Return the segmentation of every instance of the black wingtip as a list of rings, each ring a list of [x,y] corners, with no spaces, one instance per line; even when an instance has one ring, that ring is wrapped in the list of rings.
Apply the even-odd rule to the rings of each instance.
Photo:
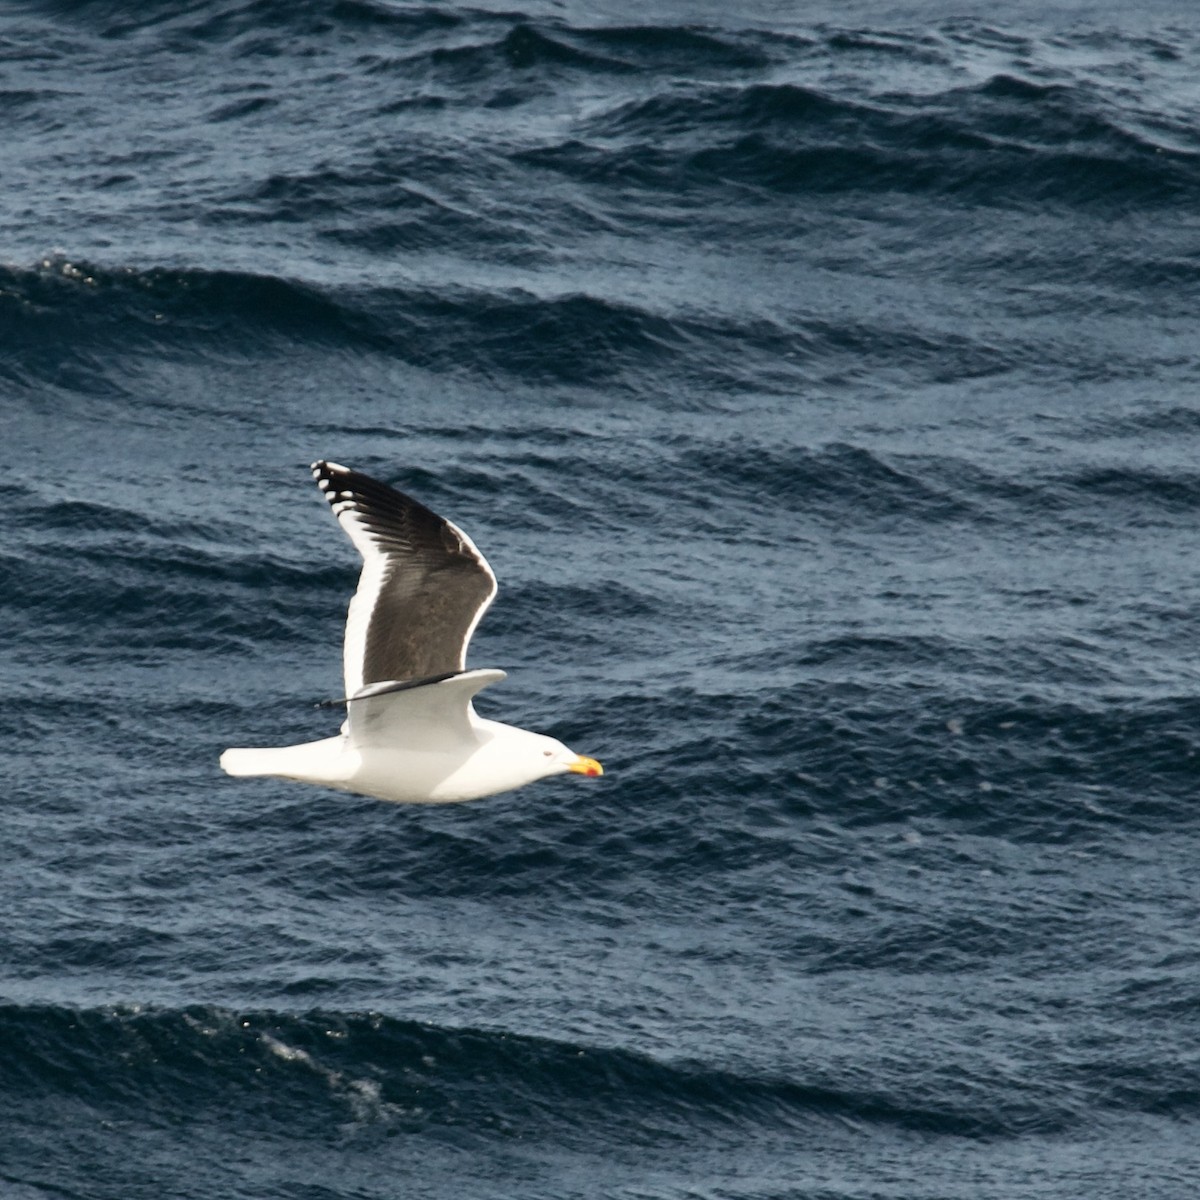
[[[319,460],[311,464],[311,471],[322,494],[330,505],[335,515],[340,515],[345,508],[356,508],[356,494],[354,490],[355,484],[365,483],[371,486],[380,486],[349,468],[326,460]]]
[[[353,473],[350,468],[327,460],[318,460],[310,464],[310,470],[320,487],[328,487],[328,481],[338,474],[348,475]]]

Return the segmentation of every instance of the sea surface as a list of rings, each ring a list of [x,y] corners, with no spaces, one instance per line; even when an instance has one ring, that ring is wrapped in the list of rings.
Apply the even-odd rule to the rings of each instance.
[[[0,1198],[25,1200],[1194,1200],[1200,1189],[1200,9],[1182,4],[542,2],[413,4],[380,0],[22,0],[0,10]],[[604,779],[561,778],[464,806],[402,806],[218,770],[225,746],[299,742],[335,732],[343,621],[358,562],[307,474],[313,458],[341,461],[402,488],[468,530],[501,580],[469,661],[510,672],[479,710],[556,736],[605,763]]]

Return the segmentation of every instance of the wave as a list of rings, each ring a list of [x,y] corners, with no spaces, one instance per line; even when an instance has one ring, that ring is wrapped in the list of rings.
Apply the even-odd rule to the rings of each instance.
[[[520,160],[591,180],[672,190],[734,185],[760,190],[763,195],[863,191],[949,197],[962,204],[1025,206],[1032,203],[1106,209],[1135,205],[1156,209],[1185,202],[1200,190],[1200,154],[1134,129],[1125,118],[1101,106],[1089,87],[1041,84],[1001,74],[981,84],[927,95],[902,95],[852,99],[793,83],[699,84],[621,103],[593,117],[573,140],[521,152]]]
[[[549,1127],[590,1137],[614,1124],[646,1136],[646,1117],[662,1131],[676,1125],[700,1127],[775,1120],[791,1124],[815,1115],[875,1107],[881,1120],[924,1122],[905,1107],[891,1112],[885,1103],[779,1081],[741,1076],[696,1066],[663,1063],[633,1053],[484,1030],[442,1028],[373,1014],[238,1012],[212,1007],[165,1010],[114,1008],[82,1010],[10,1005],[0,1010],[8,1053],[4,1088],[9,1098],[58,1092],[79,1097],[107,1111],[131,1109],[155,1122],[175,1123],[185,1114],[228,1117],[252,1108],[260,1121],[293,1128],[298,1120],[315,1132],[349,1121],[371,1121],[410,1127],[451,1126],[486,1129],[498,1123],[511,1135],[546,1133]]]
[[[333,28],[372,30],[388,29],[418,33],[458,28],[473,11],[467,8],[448,12],[432,4],[400,7],[377,0],[301,0],[295,4],[282,0],[237,0],[232,4],[211,0],[197,4],[189,0],[149,0],[145,3],[130,3],[126,0],[36,0],[29,6],[65,25],[69,24],[111,40],[158,34],[168,37],[224,45],[248,35],[258,38],[273,32],[326,37]]]
[[[775,449],[734,443],[719,447],[698,447],[681,456],[680,469],[707,479],[728,498],[761,511],[781,511],[815,520],[861,523],[884,520],[894,523],[909,520],[925,524],[969,519],[986,520],[989,513],[952,484],[956,468],[917,459],[887,459],[865,448],[838,443],[816,448]]]
[[[811,1142],[841,1124],[972,1139],[1010,1136],[1033,1129],[1062,1131],[1082,1120],[1093,1104],[1123,1111],[1170,1111],[1178,1117],[1195,1116],[1200,1093],[1179,1093],[1163,1072],[1147,1065],[1140,1073],[1113,1077],[1108,1058],[1067,1068],[1061,1063],[1042,1064],[1035,1079],[981,1080],[968,1071],[956,1084],[950,1068],[914,1076],[805,1080],[748,1074],[692,1062],[664,1062],[635,1052],[487,1030],[444,1028],[372,1013],[235,1011],[210,1006],[170,1009],[9,1006],[0,1008],[7,1057],[2,1090],[6,1107],[57,1096],[83,1102],[106,1119],[170,1129],[192,1121],[234,1123],[252,1118],[258,1134],[319,1139],[344,1136],[348,1127],[411,1132],[458,1131],[479,1139],[532,1137],[577,1147],[634,1138],[642,1144],[754,1129],[760,1138],[772,1130]]]
[[[432,66],[463,77],[561,70],[623,74],[633,71],[676,69],[745,70],[767,68],[776,58],[770,46],[807,45],[807,39],[793,35],[717,29],[698,25],[601,25],[573,24],[518,9],[498,10],[459,5],[450,8],[430,4],[396,5],[376,0],[305,0],[299,4],[275,0],[242,0],[234,5],[213,0],[201,5],[171,0],[132,5],[119,0],[40,0],[35,7],[57,18],[114,39],[155,32],[204,44],[226,45],[251,37],[261,46],[265,36],[288,34],[294,37],[327,38],[332,30],[400,39],[417,52],[386,57],[378,50],[361,60],[369,68],[384,63]]]
[[[730,509],[745,513],[746,526],[738,537],[777,536],[782,518],[790,519],[793,536],[797,533],[796,520],[819,527],[917,529],[946,525],[983,530],[1006,526],[1049,536],[1090,533],[1110,536],[1113,529],[1200,512],[1200,474],[1181,466],[1152,468],[1132,463],[1028,471],[1021,477],[972,457],[905,452],[893,453],[842,442],[784,448],[731,437],[717,446],[708,441],[683,441],[657,470],[655,484],[661,494],[688,509],[697,508],[700,486]],[[1175,408],[1167,413],[1149,413],[1098,422],[1088,436],[1123,436],[1189,427],[1195,415]],[[629,476],[632,482],[649,484],[630,463]],[[735,528],[726,521],[726,537]]]
[[[768,387],[780,387],[786,374],[770,364],[760,374],[743,350],[748,342],[768,350],[798,345],[805,361],[817,355],[813,342],[841,343],[846,355],[865,339],[815,322],[811,331],[790,331],[767,320],[727,318],[701,310],[659,312],[626,300],[573,292],[541,296],[519,289],[496,291],[456,287],[330,287],[286,278],[228,271],[106,268],[59,257],[45,259],[37,268],[0,267],[0,335],[28,348],[19,365],[0,363],[0,370],[61,381],[66,371],[87,372],[102,380],[113,375],[113,360],[149,353],[170,358],[260,361],[264,354],[292,354],[297,347],[320,347],[361,354],[380,354],[423,367],[453,362],[486,375],[505,374],[533,384],[618,385],[648,371],[706,377],[723,390],[757,381]],[[898,339],[881,339],[876,353],[894,352]]]
[[[31,268],[0,266],[0,331],[27,344],[32,358],[47,343],[61,344],[65,336],[75,346],[110,339],[113,328],[121,330],[120,342],[128,348],[169,343],[172,333],[181,329],[202,343],[236,344],[264,331],[299,341],[311,337],[372,344],[378,341],[367,323],[317,286],[289,279],[217,270],[150,268],[114,268],[73,261],[58,254]]]
[[[938,380],[982,378],[1011,368],[1011,353],[955,331],[934,332],[908,327],[900,316],[878,325],[797,313],[788,318],[717,310],[697,299],[684,304],[665,296],[657,305],[580,291],[537,294],[518,287],[499,290],[449,285],[323,285],[283,277],[220,270],[104,267],[55,256],[32,268],[0,267],[0,335],[28,348],[22,358],[0,361],[0,371],[26,384],[39,379],[81,388],[83,379],[121,388],[122,367],[146,355],[185,362],[260,362],[266,356],[293,358],[322,351],[381,356],[424,368],[444,368],[446,362],[486,377],[509,377],[530,385],[600,386],[634,395],[654,379],[684,406],[698,383],[708,392],[793,394],[798,387],[858,377],[875,368]]]
[[[1066,44],[1096,51],[1082,34],[1048,45],[1018,39],[1005,45],[1010,66],[966,87],[953,82],[973,53],[994,55],[997,31],[963,22],[940,25],[920,36],[884,29],[813,29],[802,32],[702,25],[603,26],[564,21],[524,12],[389,6],[368,0],[314,0],[293,6],[273,0],[194,6],[171,1],[136,9],[96,0],[47,0],[55,18],[101,32],[109,40],[155,30],[176,45],[241,47],[267,62],[294,52],[296,40],[327,53],[332,30],[363,43],[351,69],[403,79],[401,94],[380,93],[381,111],[462,106],[479,112],[540,105],[562,88],[606,76],[604,108],[572,124],[570,137],[540,138],[508,129],[487,148],[490,154],[509,149],[510,162],[596,181],[725,197],[733,186],[743,203],[807,194],[897,192],[987,206],[1027,207],[1033,204],[1111,212],[1134,207],[1155,211],[1192,202],[1200,189],[1200,152],[1189,119],[1153,115],[1081,66],[1070,73],[1053,65]],[[381,249],[420,248],[422,237],[453,238],[454,222],[429,234],[408,221],[388,222],[381,202],[375,231],[338,229]],[[831,75],[870,78],[879,57],[917,72],[912,90],[883,92],[856,84],[835,95],[818,82]],[[276,97],[256,94],[242,99],[221,97],[211,117],[222,122],[258,121]],[[1173,47],[1133,37],[1115,47],[1138,59],[1161,60]],[[225,219],[269,219],[270,209],[230,205]],[[442,130],[412,145],[457,148]],[[470,172],[470,162],[458,161],[454,173]],[[17,94],[21,110],[39,106]]]

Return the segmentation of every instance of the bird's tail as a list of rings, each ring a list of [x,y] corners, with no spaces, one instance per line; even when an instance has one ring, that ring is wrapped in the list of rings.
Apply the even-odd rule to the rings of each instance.
[[[343,754],[344,739],[339,736],[293,746],[264,748],[229,748],[220,756],[220,766],[229,775],[238,777],[271,776],[329,785],[336,787],[346,779],[355,766],[354,760]]]
[[[228,775],[240,777],[260,776],[277,774],[279,770],[281,750],[275,748],[263,749],[241,748],[226,749],[220,757],[220,766]]]

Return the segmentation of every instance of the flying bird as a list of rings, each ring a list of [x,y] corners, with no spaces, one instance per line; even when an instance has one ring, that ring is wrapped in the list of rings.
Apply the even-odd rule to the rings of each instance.
[[[344,645],[345,696],[347,716],[338,736],[288,747],[227,749],[219,765],[232,776],[274,776],[398,802],[439,803],[466,801],[520,787],[543,778],[566,773],[596,776],[604,774],[597,760],[576,754],[554,738],[477,716],[472,703],[476,692],[507,677],[503,670],[465,668],[467,648],[474,630],[497,592],[496,577],[466,533],[408,496],[355,470],[322,460],[310,468],[332,511],[364,560],[358,586],[349,606]]]

